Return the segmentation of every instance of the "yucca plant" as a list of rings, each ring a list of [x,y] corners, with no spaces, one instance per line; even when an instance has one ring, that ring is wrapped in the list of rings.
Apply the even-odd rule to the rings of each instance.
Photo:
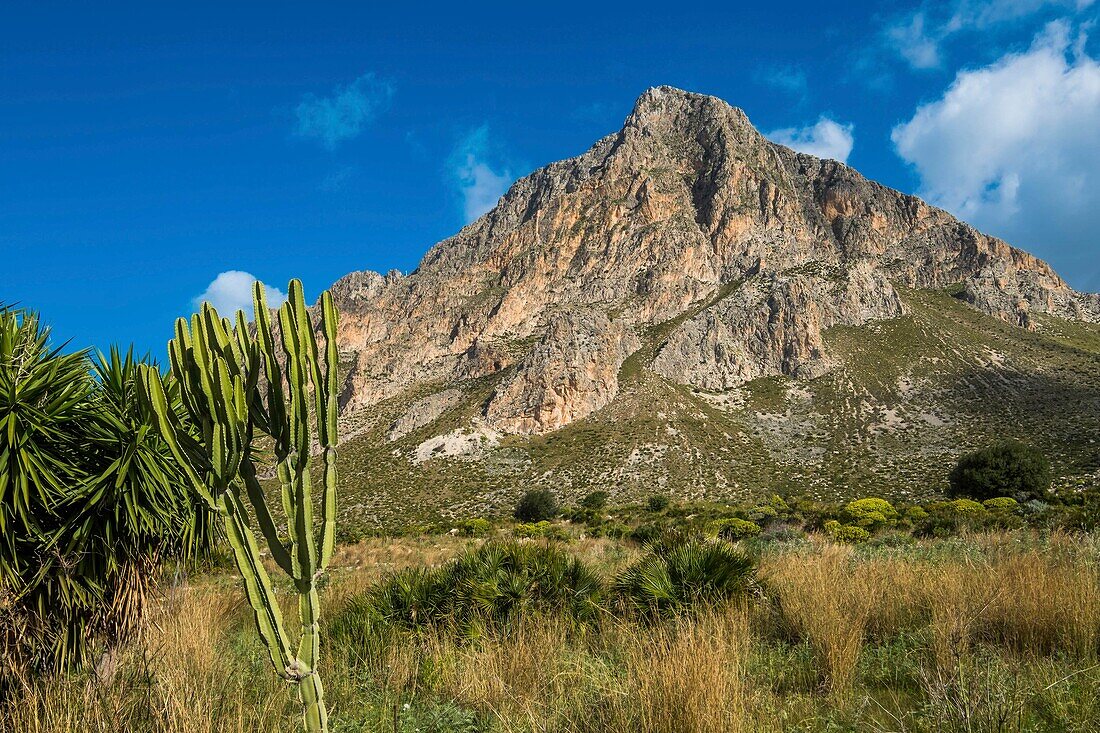
[[[615,584],[615,592],[623,602],[650,617],[664,616],[691,609],[697,605],[719,603],[743,596],[753,589],[755,581],[755,562],[726,541],[696,538],[652,545],[646,556],[622,572]]]
[[[50,346],[50,332],[33,312],[0,308],[0,634],[4,670],[65,668],[86,662],[106,646],[120,642],[137,626],[161,558],[203,548],[209,539],[205,509],[189,498],[179,467],[136,399],[138,359],[115,350],[93,364],[86,351],[72,353]]]
[[[274,328],[262,284],[254,287],[255,326],[250,326],[243,311],[237,311],[235,324],[221,317],[208,302],[190,320],[180,319],[169,347],[171,370],[188,418],[198,429],[194,434],[170,407],[159,373],[150,366],[143,369],[144,396],[157,418],[157,426],[199,496],[221,517],[260,633],[276,673],[296,686],[302,708],[305,731],[327,731],[327,714],[318,667],[320,606],[317,585],[332,556],[335,535],[338,354],[336,344],[337,312],[328,292],[321,294],[322,349],[305,303],[301,283],[295,279],[288,286],[288,299],[278,311],[278,327]],[[298,602],[301,631],[295,646],[285,627],[276,591],[263,563],[256,528],[265,541],[275,564],[291,578]],[[260,451],[260,441],[270,448],[282,494],[287,539],[270,509],[259,476],[266,462]],[[323,475],[321,501],[320,542],[315,539],[311,453],[316,449],[322,454]]]

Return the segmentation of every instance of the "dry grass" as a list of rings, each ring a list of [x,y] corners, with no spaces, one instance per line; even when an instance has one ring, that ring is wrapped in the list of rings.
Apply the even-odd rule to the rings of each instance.
[[[792,636],[807,640],[813,648],[823,679],[823,686],[836,695],[844,694],[851,688],[868,623],[882,589],[881,576],[870,577],[867,572],[855,572],[851,548],[829,545],[813,556],[793,555],[777,559],[766,568],[764,580],[774,593],[780,616],[780,622]]]
[[[1045,540],[1006,535],[886,551],[855,550],[823,543],[766,553],[761,560],[762,599],[656,624],[611,615],[592,625],[577,625],[555,616],[534,616],[504,632],[488,632],[471,643],[436,633],[385,632],[355,648],[326,649],[323,670],[335,731],[477,730],[590,732],[627,730],[660,733],[754,730],[1025,730],[1038,719],[1049,730],[1088,731],[1100,727],[1097,656],[1100,633],[1100,578],[1095,541],[1058,535]],[[198,581],[164,602],[139,639],[102,667],[109,680],[87,675],[15,683],[10,703],[0,707],[0,729],[13,732],[128,731],[191,733],[297,730],[297,711],[290,692],[272,675],[234,581],[220,577]],[[349,598],[379,577],[379,569],[438,564],[455,555],[470,539],[369,541],[342,550],[324,600],[330,617],[343,612]],[[604,540],[573,544],[570,549],[609,572],[628,563],[636,551]],[[869,660],[882,660],[893,648],[898,681],[888,691],[869,679]],[[791,681],[814,677],[774,666],[800,664],[817,675],[802,688],[774,685],[777,674]],[[462,723],[425,724],[425,709]]]

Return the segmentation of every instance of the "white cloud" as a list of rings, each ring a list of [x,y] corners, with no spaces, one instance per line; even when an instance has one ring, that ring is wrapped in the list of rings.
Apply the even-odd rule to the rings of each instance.
[[[947,2],[927,1],[918,9],[895,19],[884,31],[886,45],[900,56],[914,69],[940,68],[943,55],[942,46],[951,37],[966,31],[987,31],[995,27],[1023,20],[1044,11],[1079,12],[1091,6],[1096,0],[951,0]]]
[[[195,297],[192,302],[193,307],[199,309],[204,302],[210,302],[223,317],[233,318],[238,310],[242,310],[249,315],[253,315],[252,286],[258,279],[248,272],[229,270],[221,273],[211,282],[203,293]],[[264,284],[265,293],[269,306],[276,307],[282,304],[286,299],[286,295],[276,288]]]
[[[890,44],[913,68],[920,69],[934,68],[940,66],[939,38],[934,39],[929,36],[926,29],[926,15],[922,12],[916,12],[910,17],[887,28],[886,35]]]
[[[490,162],[491,155],[488,125],[482,125],[468,134],[456,147],[450,159],[450,168],[462,197],[465,223],[470,223],[492,209],[514,180],[511,170],[505,164]]]
[[[846,163],[854,144],[853,125],[839,123],[823,115],[815,124],[800,128],[786,128],[773,131],[765,135],[772,141],[804,153],[818,157],[831,159]]]
[[[1026,52],[1006,55],[988,66],[960,72],[941,98],[917,108],[912,118],[891,131],[898,155],[914,166],[920,177],[922,196],[983,229],[1061,263],[1068,277],[1084,284],[1100,272],[1100,62],[1085,54],[1081,37],[1074,39],[1067,22],[1050,23]],[[1092,271],[1076,274],[1077,264]]]
[[[394,90],[392,83],[379,79],[371,72],[361,76],[345,87],[338,87],[330,97],[320,98],[306,93],[295,109],[297,134],[302,137],[318,139],[326,148],[333,149],[339,142],[358,136],[364,128],[389,106]]]

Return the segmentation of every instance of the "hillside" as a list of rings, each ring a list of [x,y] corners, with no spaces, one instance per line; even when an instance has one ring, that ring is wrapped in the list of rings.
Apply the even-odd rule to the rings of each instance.
[[[343,390],[345,513],[361,528],[500,511],[526,486],[547,485],[571,499],[599,486],[621,501],[656,491],[719,499],[769,491],[827,496],[873,493],[897,497],[927,495],[942,490],[947,468],[962,449],[1009,435],[1039,444],[1051,454],[1063,484],[1095,479],[1100,468],[1100,296],[1075,293],[1047,264],[914,198],[868,181],[848,167],[791,151],[764,139],[742,112],[717,99],[664,87],[646,91],[621,129],[579,157],[547,166],[518,181],[491,212],[429,252],[411,275],[352,272],[331,289],[343,314],[339,342],[348,369]]]

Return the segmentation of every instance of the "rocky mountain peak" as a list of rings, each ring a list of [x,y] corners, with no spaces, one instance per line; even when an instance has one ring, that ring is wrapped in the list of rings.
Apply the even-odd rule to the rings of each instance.
[[[473,379],[496,379],[498,387],[481,412],[490,429],[532,434],[557,429],[615,400],[620,367],[655,329],[664,334],[645,367],[673,382],[708,389],[728,389],[758,377],[781,374],[810,379],[832,368],[822,333],[829,328],[895,318],[907,311],[898,288],[939,289],[950,287],[974,307],[1025,328],[1033,327],[1036,312],[1081,320],[1100,320],[1100,300],[1073,292],[1046,263],[982,233],[919,200],[869,181],[847,166],[791,151],[762,137],[743,112],[716,98],[659,86],[642,93],[620,131],[598,141],[583,155],[543,167],[516,182],[492,211],[431,249],[413,275],[353,273],[333,286],[342,313],[341,347],[355,356],[343,396],[349,413],[427,384],[451,388]]]

